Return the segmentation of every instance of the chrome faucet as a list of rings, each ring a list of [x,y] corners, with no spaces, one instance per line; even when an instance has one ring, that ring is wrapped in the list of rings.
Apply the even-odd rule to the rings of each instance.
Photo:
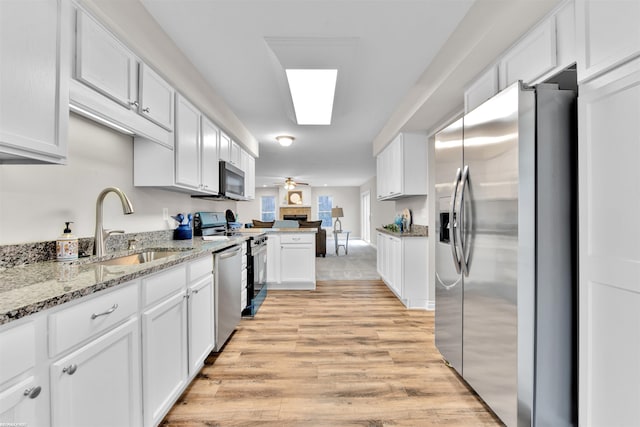
[[[103,256],[105,252],[105,242],[108,236],[114,233],[124,233],[124,230],[103,230],[103,202],[106,195],[111,192],[115,193],[119,197],[122,204],[123,212],[126,215],[134,213],[133,207],[130,201],[123,191],[115,187],[106,187],[98,196],[96,206],[96,223],[94,243],[94,255],[99,256]]]

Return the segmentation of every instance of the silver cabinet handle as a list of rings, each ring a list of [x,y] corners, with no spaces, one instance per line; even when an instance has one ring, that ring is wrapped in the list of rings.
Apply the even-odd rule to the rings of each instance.
[[[464,194],[468,182],[469,174],[469,166],[465,164],[460,182],[462,186],[460,191],[460,195],[458,203],[458,220],[459,224],[457,228],[458,232],[458,245],[460,252],[460,261],[463,272],[465,276],[469,275],[468,261],[465,254],[465,246],[463,238],[464,226],[464,218],[465,214],[464,209]]]
[[[232,257],[239,253],[241,251],[241,247],[237,247],[237,249],[234,249],[230,251],[226,251],[221,253],[220,255],[220,259],[224,259]]]
[[[36,386],[25,390],[23,394],[24,396],[28,396],[29,398],[34,399],[39,395],[41,391],[41,387],[40,386]]]
[[[455,230],[457,226],[455,219],[455,211],[456,203],[457,191],[461,176],[461,170],[462,169],[458,168],[456,174],[453,184],[453,190],[451,195],[451,199],[449,213],[449,230],[450,245],[453,259],[457,274],[461,274],[461,265],[460,258],[457,252],[456,237]]]
[[[149,113],[150,112],[150,108],[148,107],[147,107],[142,110],[142,111],[146,113]]]
[[[111,308],[101,313],[95,314],[97,313],[93,313],[91,316],[91,319],[95,319],[98,317],[111,314],[112,313],[118,308],[118,304],[114,304]]]
[[[131,101],[133,102],[129,102],[130,105],[134,107],[138,107],[139,105],[138,101]]]
[[[76,372],[77,368],[77,366],[76,364],[72,364],[68,366],[63,368],[62,371],[63,373],[67,373],[68,375],[72,375]]]

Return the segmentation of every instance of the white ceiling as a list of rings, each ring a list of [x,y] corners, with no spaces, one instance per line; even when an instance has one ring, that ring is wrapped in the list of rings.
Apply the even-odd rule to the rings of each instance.
[[[512,39],[526,30],[535,16],[548,10],[558,0],[479,0],[472,6],[474,0],[140,0],[151,14],[259,142],[259,157],[256,162],[256,186],[272,185],[288,176],[315,186],[359,186],[375,175],[375,161],[371,143],[384,145],[406,122],[411,130],[427,130],[434,120],[440,120],[462,102],[461,82],[452,85],[444,94],[456,93],[460,98],[451,100],[442,110],[419,95],[425,79],[434,80],[428,73],[434,68],[434,58],[443,58],[442,47],[456,39],[455,34],[487,24],[485,13],[507,3],[535,5],[533,15],[504,25]],[[284,71],[285,67],[338,68],[338,76],[332,125],[328,126],[300,126],[296,124]],[[292,146],[283,149],[275,141],[275,137],[282,134],[293,135],[296,139]],[[422,127],[412,116],[420,117],[420,108],[429,113]],[[467,73],[476,73],[486,65],[477,60]],[[492,45],[499,44],[505,40],[497,39]]]

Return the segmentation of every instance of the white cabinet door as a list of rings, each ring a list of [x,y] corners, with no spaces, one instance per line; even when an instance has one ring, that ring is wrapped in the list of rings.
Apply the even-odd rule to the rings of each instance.
[[[579,415],[582,426],[637,426],[640,419],[640,363],[640,335],[638,331],[640,323],[640,225],[638,218],[640,211],[640,169],[638,163],[640,152],[640,60],[636,60],[581,86],[579,101],[579,210],[580,214],[579,331],[580,388]],[[589,2],[590,11],[604,14],[602,18],[611,17],[605,7],[601,10]],[[627,17],[620,17],[623,28]],[[590,17],[598,22],[600,18]]]
[[[384,162],[383,152],[377,155],[376,160],[376,192],[377,200],[382,200],[384,196],[384,176],[383,178]]]
[[[216,194],[219,192],[219,160],[218,156],[219,148],[219,136],[220,132],[218,128],[205,117],[202,115],[201,122],[201,170],[202,190],[208,192]]]
[[[176,185],[187,187],[187,188],[200,189],[200,135],[199,131],[200,127],[200,112],[190,103],[184,98],[178,94],[176,98],[175,151],[175,181]]]
[[[138,113],[169,131],[173,131],[174,103],[174,88],[153,70],[144,63],[140,63],[139,70],[139,98]]]
[[[290,282],[297,283],[306,283],[315,281],[315,249],[313,244],[304,243],[300,244],[281,244],[281,281],[284,283]]]
[[[618,65],[640,54],[640,2],[636,0],[577,0],[575,5],[576,11],[576,43],[578,58],[577,63],[578,81],[582,82]]]
[[[469,112],[499,92],[498,77],[498,70],[496,66],[492,66],[474,81],[465,91],[464,95],[465,113]]]
[[[70,73],[70,43],[69,4],[67,0],[28,1],[20,0],[2,0],[0,4],[0,163],[5,161],[20,162],[41,162],[64,163],[66,159],[69,94],[68,84]]]
[[[189,329],[189,376],[194,376],[202,366],[209,353],[213,350],[215,342],[214,319],[213,277],[210,273],[209,276],[190,286],[189,289],[188,319]]]
[[[76,62],[75,78],[128,109],[137,104],[137,61],[135,56],[110,33],[89,15],[78,9],[77,16]]]
[[[509,86],[519,80],[529,84],[533,82],[539,77],[552,70],[556,67],[557,62],[556,47],[556,20],[554,15],[532,31],[521,41],[509,51],[500,62],[499,68],[500,72],[500,81],[503,88]]]
[[[144,396],[143,402],[144,408],[144,425],[148,427],[157,425],[184,388],[188,375],[187,344],[187,314],[186,291],[182,291],[143,312],[142,321],[143,353],[142,373]]]
[[[48,399],[48,394],[42,387],[40,381],[33,376],[27,378],[12,386],[0,391],[0,425],[8,425],[45,426],[49,425],[49,418],[48,413],[44,413],[40,408],[44,402]]]
[[[245,197],[249,200],[255,199],[255,158],[246,151],[242,150],[243,163],[243,170],[245,173]]]
[[[133,318],[122,325],[103,335],[76,351],[52,364],[50,368],[51,386],[52,426],[57,427],[92,426],[99,427],[128,426],[135,427],[141,425],[139,337],[139,326],[137,318]]]
[[[401,239],[392,237],[389,237],[389,285],[401,299],[404,297],[403,292],[402,274],[403,270],[403,264],[402,259],[403,259]]]
[[[403,142],[402,135],[400,135],[389,145],[387,156],[388,156],[385,171],[387,178],[387,194],[390,196],[400,195],[403,191]]]
[[[221,131],[220,134],[219,158],[220,162],[221,161],[231,162],[231,150],[232,142],[230,137],[225,133]]]
[[[281,251],[280,236],[272,233],[268,236],[267,243],[267,281],[269,285],[280,283],[281,280],[280,275],[280,259]]]
[[[231,141],[230,150],[230,155],[229,162],[235,166],[239,168],[241,168],[242,156],[242,149],[235,141]]]

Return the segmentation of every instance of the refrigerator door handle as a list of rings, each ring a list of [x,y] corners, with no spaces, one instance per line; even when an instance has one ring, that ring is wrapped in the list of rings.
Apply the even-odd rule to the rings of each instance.
[[[466,256],[464,238],[463,240],[464,226],[464,194],[468,182],[469,172],[469,166],[465,164],[460,181],[461,185],[460,195],[458,198],[458,227],[456,227],[458,231],[457,242],[459,243],[460,257],[460,263],[462,271],[465,276],[469,275],[468,261]]]
[[[449,214],[450,244],[453,260],[456,270],[457,274],[461,274],[461,261],[460,257],[458,253],[456,241],[456,233],[457,223],[455,213],[456,199],[458,186],[460,182],[461,176],[461,170],[462,169],[458,168],[456,174],[453,184],[453,189],[451,197],[450,207]]]

